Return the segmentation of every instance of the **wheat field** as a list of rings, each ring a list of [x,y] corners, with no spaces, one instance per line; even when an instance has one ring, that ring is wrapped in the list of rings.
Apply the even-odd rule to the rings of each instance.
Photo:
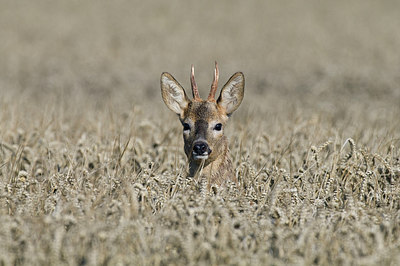
[[[0,265],[400,265],[400,21],[398,1],[201,1],[196,2],[182,1],[1,1],[0,11]],[[222,85],[235,71],[243,71],[246,78],[245,99],[232,117],[226,130],[238,183],[209,191],[200,180],[185,179],[186,167],[181,126],[177,118],[162,102],[159,80],[162,71],[169,71],[186,88],[190,88],[189,76],[191,63],[195,65],[200,94],[207,95],[211,83],[215,59],[219,64]]]

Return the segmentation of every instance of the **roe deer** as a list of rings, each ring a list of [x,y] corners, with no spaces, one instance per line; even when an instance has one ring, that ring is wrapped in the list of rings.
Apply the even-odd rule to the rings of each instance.
[[[219,74],[217,62],[215,62],[214,80],[207,100],[203,100],[200,98],[194,75],[194,66],[191,67],[191,84],[193,96],[193,101],[188,98],[183,87],[177,82],[171,74],[164,72],[161,76],[161,89],[162,97],[167,107],[178,115],[183,127],[184,150],[188,158],[189,168],[189,177],[198,177],[207,180],[209,189],[212,184],[221,185],[228,180],[237,182],[232,167],[232,163],[230,158],[227,138],[224,134],[224,127],[230,115],[238,108],[242,101],[244,94],[244,75],[240,72],[234,73],[221,90],[219,98],[216,101],[215,96],[217,89]]]

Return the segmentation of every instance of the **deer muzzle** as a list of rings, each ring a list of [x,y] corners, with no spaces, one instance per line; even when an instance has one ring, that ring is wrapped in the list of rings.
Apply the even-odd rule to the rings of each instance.
[[[194,159],[197,160],[203,160],[208,159],[208,158],[212,151],[209,147],[207,143],[207,142],[200,140],[198,141],[196,141],[193,146],[193,150],[192,154]]]

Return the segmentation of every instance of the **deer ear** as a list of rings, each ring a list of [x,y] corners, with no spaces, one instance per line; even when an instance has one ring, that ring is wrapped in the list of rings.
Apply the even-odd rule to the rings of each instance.
[[[164,72],[161,76],[161,89],[162,97],[164,101],[168,108],[177,114],[181,116],[188,106],[190,101],[187,96],[182,86],[175,80],[173,76],[168,73]]]
[[[244,96],[244,85],[245,85],[243,73],[237,72],[232,76],[224,86],[221,91],[220,95],[217,101],[218,105],[225,109],[227,115],[231,114],[238,108],[242,101]]]

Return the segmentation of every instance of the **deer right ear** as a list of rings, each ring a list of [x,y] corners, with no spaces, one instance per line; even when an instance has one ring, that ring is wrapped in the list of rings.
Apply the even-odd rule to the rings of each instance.
[[[221,93],[217,101],[218,105],[224,108],[227,114],[230,115],[238,108],[242,101],[244,96],[244,76],[242,72],[237,72],[232,76],[224,86],[221,91]]]
[[[164,101],[168,108],[177,114],[182,116],[188,105],[190,101],[187,96],[182,86],[175,80],[173,76],[168,73],[164,72],[161,76],[161,89],[162,97]]]

